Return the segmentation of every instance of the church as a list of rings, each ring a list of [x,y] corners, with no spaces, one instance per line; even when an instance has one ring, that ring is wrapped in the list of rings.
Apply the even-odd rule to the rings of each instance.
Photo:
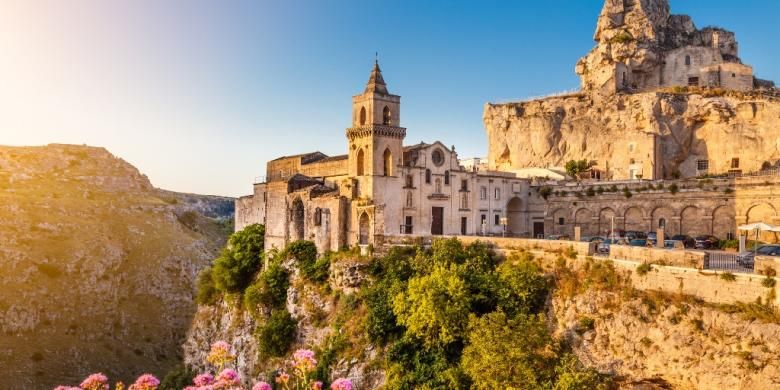
[[[461,165],[454,147],[438,142],[403,145],[408,130],[401,125],[401,97],[389,92],[378,63],[375,63],[364,91],[352,98],[351,126],[346,131],[346,155],[330,156],[316,152],[281,157],[268,162],[265,180],[254,184],[253,194],[236,200],[236,229],[240,230],[248,224],[259,223],[266,225],[266,248],[282,248],[289,242],[305,239],[315,242],[319,251],[336,250],[346,246],[365,245],[379,245],[412,236],[463,235],[488,234],[534,235],[534,227],[543,235],[543,219],[534,225],[529,218],[527,197],[531,196],[530,181],[507,172],[487,171]]]

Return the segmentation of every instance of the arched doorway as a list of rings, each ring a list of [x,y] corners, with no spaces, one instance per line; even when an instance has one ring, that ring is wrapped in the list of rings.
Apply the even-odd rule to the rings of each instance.
[[[644,219],[642,211],[637,207],[631,207],[627,209],[624,215],[624,231],[644,231],[646,227],[644,225]]]
[[[711,233],[715,236],[721,239],[726,239],[735,236],[736,220],[733,206],[723,205],[714,210],[713,215]]]
[[[368,245],[370,242],[370,220],[368,214],[364,212],[361,215],[359,219],[359,245]]]
[[[679,227],[674,222],[674,213],[671,209],[664,207],[657,207],[652,213],[652,231],[655,231],[660,228],[663,228],[665,237],[670,237],[675,234],[679,231]]]
[[[508,224],[507,229],[510,235],[518,235],[522,234],[525,230],[525,222],[523,216],[523,207],[522,200],[517,197],[513,197],[508,203],[507,208],[507,212]]]
[[[303,203],[300,198],[296,198],[293,202],[291,213],[292,225],[291,238],[293,241],[302,240],[304,239],[304,235],[305,211]]]
[[[610,236],[613,225],[614,218],[616,215],[613,209],[609,208],[605,208],[600,211],[599,215],[599,219],[598,230],[599,234],[606,237]],[[614,225],[614,229],[617,230],[620,226]]]
[[[761,203],[751,207],[747,213],[747,224],[760,223],[774,224],[774,218],[777,216],[776,211],[772,206],[767,203]],[[777,234],[770,232],[763,232],[760,236],[760,240],[766,242],[776,242]],[[754,239],[755,232],[752,237],[748,235],[748,239]]]
[[[553,234],[560,235],[569,235],[569,231],[568,227],[571,221],[568,220],[568,210],[564,209],[559,209],[552,212],[553,226]]]
[[[688,206],[681,212],[680,229],[680,234],[689,235],[695,237],[706,233],[706,227],[702,223],[701,213],[699,208],[695,206]]]
[[[575,218],[575,226],[579,226],[581,230],[581,236],[587,236],[598,235],[597,231],[594,232],[593,225],[593,219],[592,221],[593,213],[588,209],[583,208],[576,211]]]

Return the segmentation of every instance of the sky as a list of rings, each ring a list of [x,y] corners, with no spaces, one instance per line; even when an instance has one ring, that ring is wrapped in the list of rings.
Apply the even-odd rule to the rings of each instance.
[[[484,103],[522,99],[577,88],[579,84],[573,65],[594,46],[592,37],[603,0],[528,1],[300,0],[0,0],[0,145],[83,144],[101,146],[139,168],[158,187],[176,191],[233,196],[250,194],[255,178],[265,175],[265,162],[279,156],[319,150],[329,155],[346,154],[345,130],[351,121],[351,96],[362,93],[377,51],[389,92],[402,96],[401,125],[407,128],[406,144],[437,140],[456,147],[461,158],[486,155],[487,146],[482,117]],[[775,25],[780,6],[777,0],[672,0],[672,12],[692,15],[698,27],[718,25],[736,32],[743,61],[754,66],[756,76],[780,81],[780,40]]]

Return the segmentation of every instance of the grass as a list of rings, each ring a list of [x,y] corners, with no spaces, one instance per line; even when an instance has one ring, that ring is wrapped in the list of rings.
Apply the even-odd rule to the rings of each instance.
[[[638,275],[643,276],[650,272],[652,269],[652,264],[648,263],[643,263],[637,267],[636,271]]]
[[[720,273],[720,278],[725,281],[729,282],[733,282],[736,281],[736,277],[733,273],[729,272],[725,272],[721,274]]]

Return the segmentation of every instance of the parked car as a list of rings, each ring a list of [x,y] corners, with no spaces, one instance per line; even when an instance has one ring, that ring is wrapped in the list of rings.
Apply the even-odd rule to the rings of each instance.
[[[744,267],[752,268],[754,264],[754,258],[756,254],[760,256],[775,256],[780,257],[780,245],[762,245],[754,251],[748,251],[742,252],[737,255],[737,263]]]
[[[664,243],[664,249],[684,249],[686,248],[684,242],[679,240],[675,240],[671,239],[673,240],[665,240]]]
[[[599,243],[597,247],[597,252],[604,254],[609,254],[611,245],[628,245],[628,242],[624,239],[606,239]]]
[[[703,235],[695,238],[695,249],[709,249],[716,248],[720,240],[716,237],[711,235]]]
[[[656,241],[657,239],[657,233],[655,232],[649,232],[646,234],[646,238],[650,240]]]
[[[695,239],[687,235],[675,235],[670,238],[670,240],[675,241],[682,241],[684,245],[685,248],[695,248]]]
[[[648,244],[648,240],[646,239],[632,239],[629,243],[630,246],[635,247],[646,247]]]
[[[568,235],[562,234],[560,235],[551,235],[546,238],[549,240],[568,240],[570,239]]]
[[[629,240],[640,239],[645,239],[647,238],[647,234],[643,232],[637,231],[627,231],[625,234],[625,238]]]

